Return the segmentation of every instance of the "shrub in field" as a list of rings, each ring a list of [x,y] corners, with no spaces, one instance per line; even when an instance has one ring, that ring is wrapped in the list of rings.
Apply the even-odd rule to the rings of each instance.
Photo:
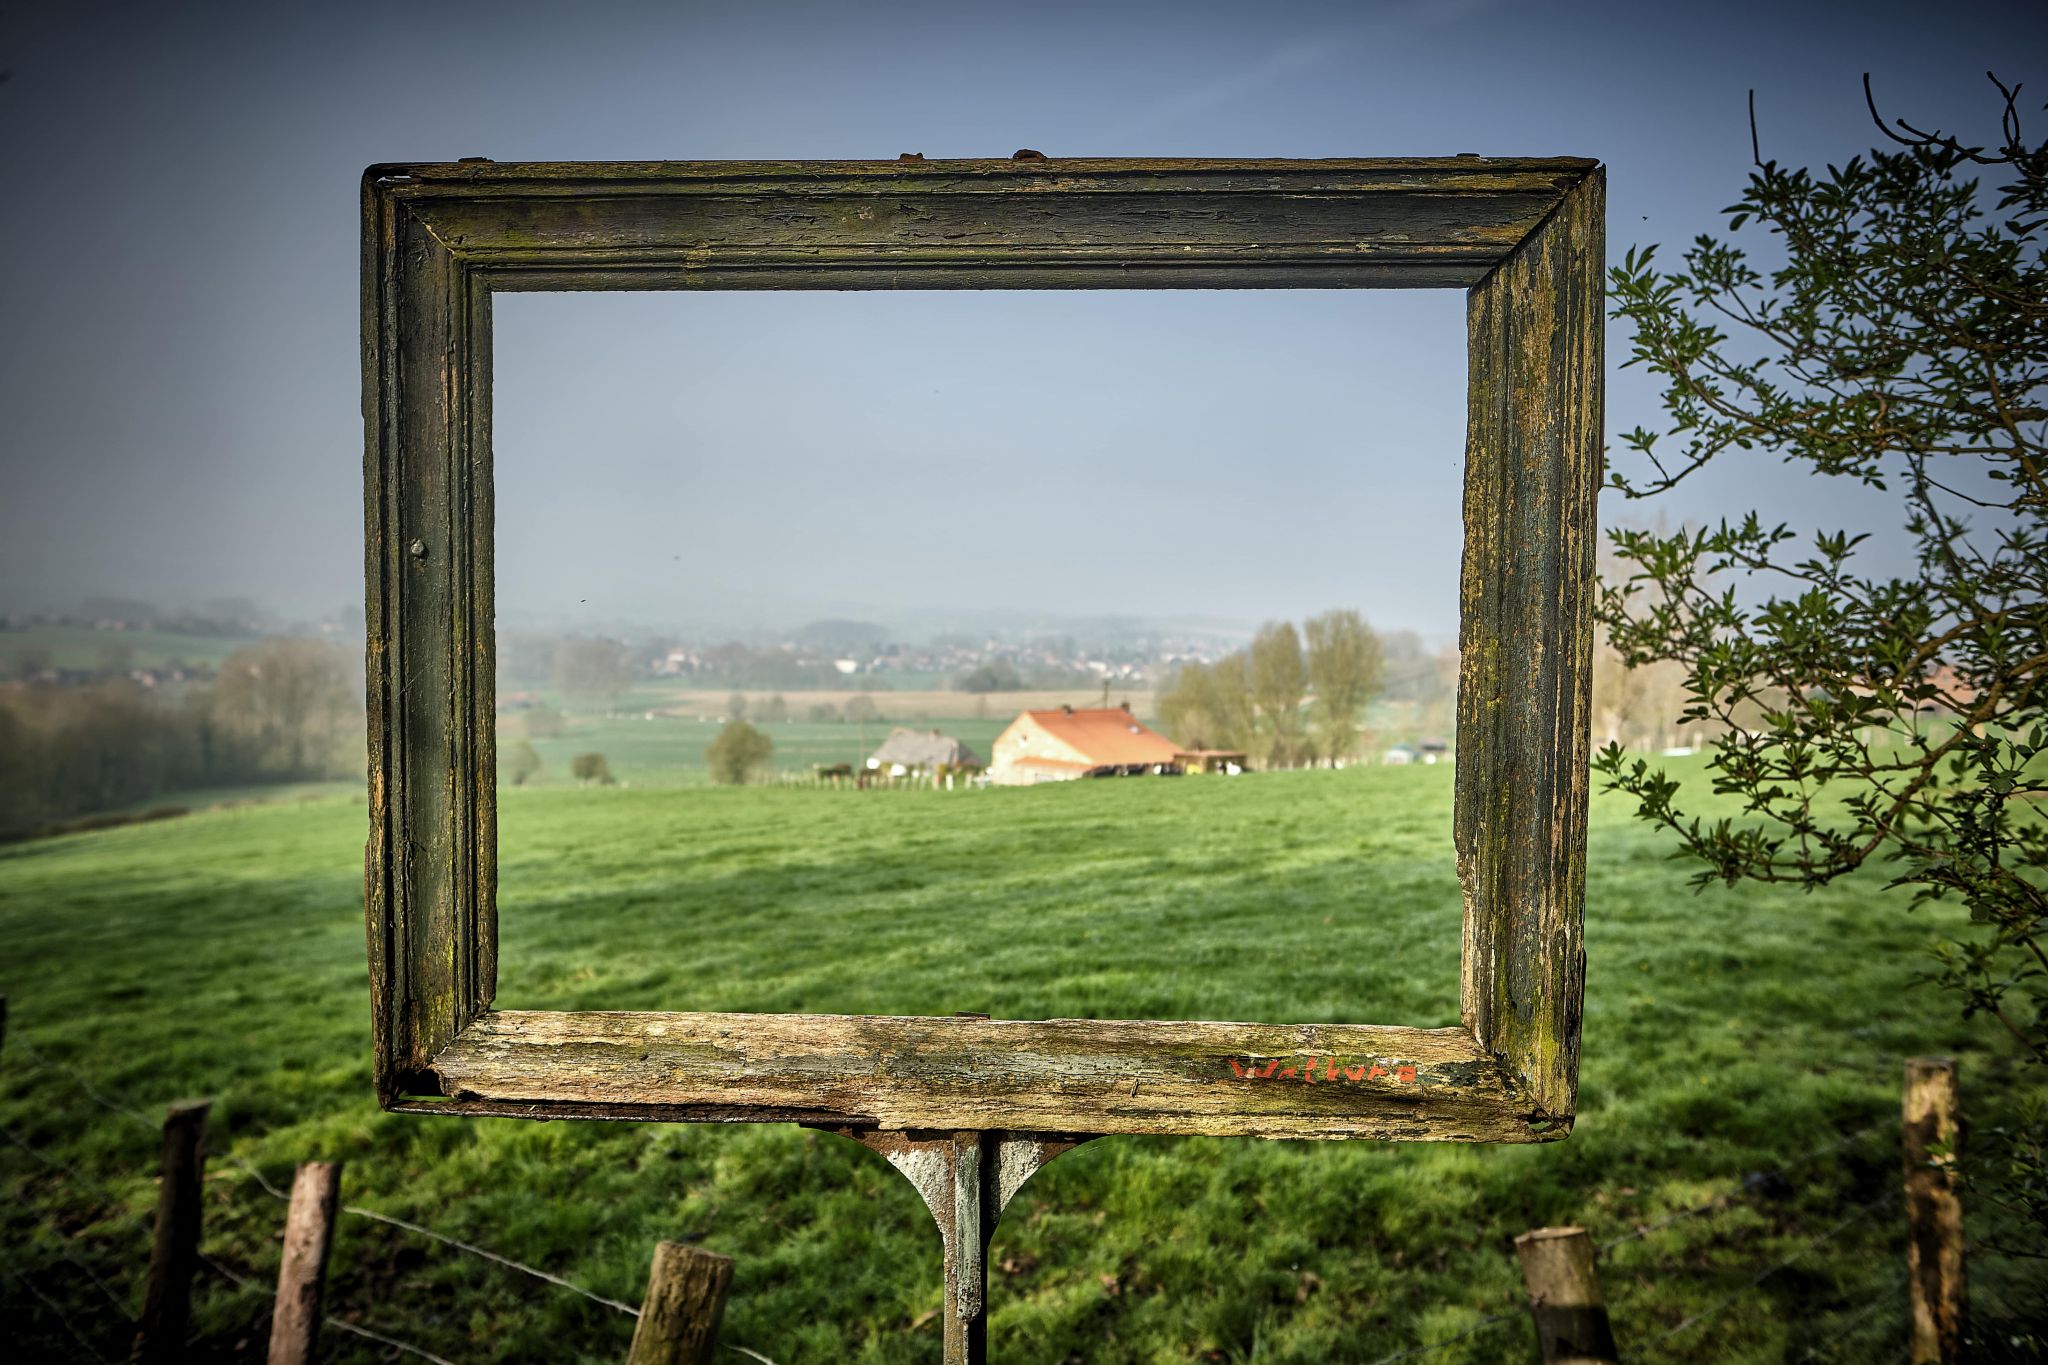
[[[704,753],[714,782],[727,785],[742,785],[767,766],[773,754],[773,742],[767,735],[744,720],[735,719],[726,723]]]
[[[628,663],[623,647],[609,640],[576,638],[563,641],[554,652],[553,669],[556,689],[564,696],[586,704],[608,704],[627,688],[631,679]]]
[[[608,786],[616,783],[604,754],[593,752],[576,755],[571,762],[571,773],[579,782],[587,784],[592,782]]]
[[[1014,664],[1007,660],[998,659],[983,664],[957,678],[954,685],[957,689],[971,693],[984,693],[1022,690],[1026,684]]]

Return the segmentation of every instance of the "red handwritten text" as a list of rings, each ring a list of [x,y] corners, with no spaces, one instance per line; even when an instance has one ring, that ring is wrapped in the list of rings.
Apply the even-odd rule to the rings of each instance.
[[[1418,1068],[1412,1064],[1385,1064],[1377,1061],[1345,1063],[1334,1057],[1326,1058],[1311,1056],[1304,1065],[1295,1060],[1281,1059],[1242,1059],[1234,1057],[1226,1059],[1233,1075],[1244,1080],[1297,1080],[1303,1083],[1324,1083],[1392,1080],[1403,1085],[1417,1082]]]

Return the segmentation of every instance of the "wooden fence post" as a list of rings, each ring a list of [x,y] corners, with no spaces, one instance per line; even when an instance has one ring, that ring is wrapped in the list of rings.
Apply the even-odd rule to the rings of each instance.
[[[648,1287],[628,1357],[628,1365],[711,1365],[734,1266],[729,1258],[679,1243],[663,1241],[655,1249]]]
[[[1617,1360],[1617,1348],[1598,1280],[1593,1245],[1584,1227],[1534,1229],[1514,1239],[1524,1277],[1545,1365],[1609,1365]]]
[[[168,1108],[163,1124],[160,1190],[144,1304],[132,1357],[139,1365],[174,1362],[184,1359],[192,1277],[198,1263],[205,1128],[211,1100],[178,1101]]]
[[[1959,1144],[1959,1096],[1955,1061],[1949,1058],[1917,1058],[1906,1061],[1903,1100],[1903,1165],[1907,1216],[1911,1360],[1914,1365],[1953,1365],[1959,1358],[1966,1301],[1963,1220],[1956,1185],[1955,1157]]]
[[[268,1365],[312,1365],[322,1315],[324,1282],[338,1200],[341,1164],[326,1162],[308,1162],[298,1166],[289,1201],[268,1352]]]

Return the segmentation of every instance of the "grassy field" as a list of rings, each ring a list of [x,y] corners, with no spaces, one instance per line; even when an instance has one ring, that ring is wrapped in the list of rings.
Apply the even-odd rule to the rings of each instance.
[[[752,715],[758,718],[771,695],[783,695],[791,718],[782,722],[755,721],[775,744],[771,767],[782,773],[808,773],[817,765],[860,764],[898,727],[939,730],[964,741],[987,761],[994,740],[1024,707],[1099,704],[1099,693],[1016,693],[980,696],[959,692],[791,692],[776,694],[745,692]],[[564,734],[531,739],[544,765],[529,787],[575,786],[569,763],[576,754],[603,752],[617,781],[628,786],[708,785],[711,777],[703,754],[726,714],[731,692],[683,689],[642,681],[606,708],[573,708],[566,713]],[[880,718],[864,723],[808,720],[810,707],[822,703],[838,707],[863,694],[876,704]],[[526,733],[521,711],[500,716],[501,742],[515,741]],[[1149,713],[1150,694],[1139,694],[1132,703],[1143,714]]]
[[[1605,1287],[1632,1361],[1892,1361],[1902,1343],[1903,1241],[1895,1202],[1897,1081],[1903,1056],[1955,1051],[1980,1122],[1994,1114],[1996,1041],[1912,979],[1943,910],[1909,913],[1871,879],[1804,897],[1751,889],[1691,896],[1661,843],[1606,798],[1596,803],[1590,870],[1584,1084],[1578,1131],[1564,1144],[1505,1149],[1115,1138],[1064,1155],[1019,1195],[992,1252],[993,1358],[1008,1362],[1370,1362],[1423,1346],[1431,1363],[1534,1359],[1509,1239],[1534,1225],[1581,1221],[1602,1241]],[[724,1339],[784,1364],[937,1360],[938,1238],[907,1183],[852,1143],[791,1128],[463,1120],[381,1114],[372,1102],[360,892],[363,803],[340,797],[210,811],[179,820],[0,848],[0,981],[11,1010],[0,1074],[0,1330],[30,1359],[123,1355],[147,1250],[155,1113],[180,1094],[215,1095],[206,1253],[259,1286],[274,1274],[281,1209],[245,1168],[281,1186],[298,1159],[342,1158],[348,1202],[404,1217],[636,1303],[656,1239],[698,1240],[739,1263]],[[1445,1023],[1455,1019],[1457,893],[1449,855],[1450,769],[1379,768],[960,792],[558,786],[507,792],[503,812],[503,1005],[937,1012]],[[623,1359],[629,1317],[390,1225],[345,1216],[333,1256],[331,1310],[458,1362]],[[260,1360],[267,1295],[201,1271],[194,1359]],[[1980,1319],[2013,1322],[2040,1299],[2015,1265],[1985,1255],[1971,1269]],[[330,1332],[327,1361],[400,1359],[376,1344]],[[700,750],[707,726],[669,721]],[[1725,1195],[1711,1213],[1663,1221]]]
[[[571,771],[572,757],[585,752],[603,752],[617,781],[629,787],[709,786],[710,774],[703,752],[719,730],[717,721],[707,718],[637,713],[568,716],[564,735],[531,740],[544,765],[529,788],[576,787]],[[815,765],[859,764],[881,744],[895,725],[939,729],[964,741],[986,761],[993,741],[1011,718],[981,720],[922,717],[857,724],[797,720],[760,726],[774,743],[772,766],[779,772],[809,773]],[[515,738],[516,724],[503,727],[507,739]]]

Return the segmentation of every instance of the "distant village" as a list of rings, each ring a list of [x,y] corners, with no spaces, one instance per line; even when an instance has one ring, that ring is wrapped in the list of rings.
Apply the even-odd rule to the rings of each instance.
[[[1118,643],[1054,634],[1018,641],[945,635],[918,644],[886,640],[877,629],[873,638],[808,639],[804,633],[766,644],[665,644],[656,651],[637,650],[651,676],[714,686],[791,686],[796,679],[827,687],[874,686],[884,691],[901,680],[918,687],[949,684],[965,691],[1000,691],[1106,682],[1140,688],[1185,662],[1211,662],[1232,647],[1225,639],[1197,636],[1140,637]]]

